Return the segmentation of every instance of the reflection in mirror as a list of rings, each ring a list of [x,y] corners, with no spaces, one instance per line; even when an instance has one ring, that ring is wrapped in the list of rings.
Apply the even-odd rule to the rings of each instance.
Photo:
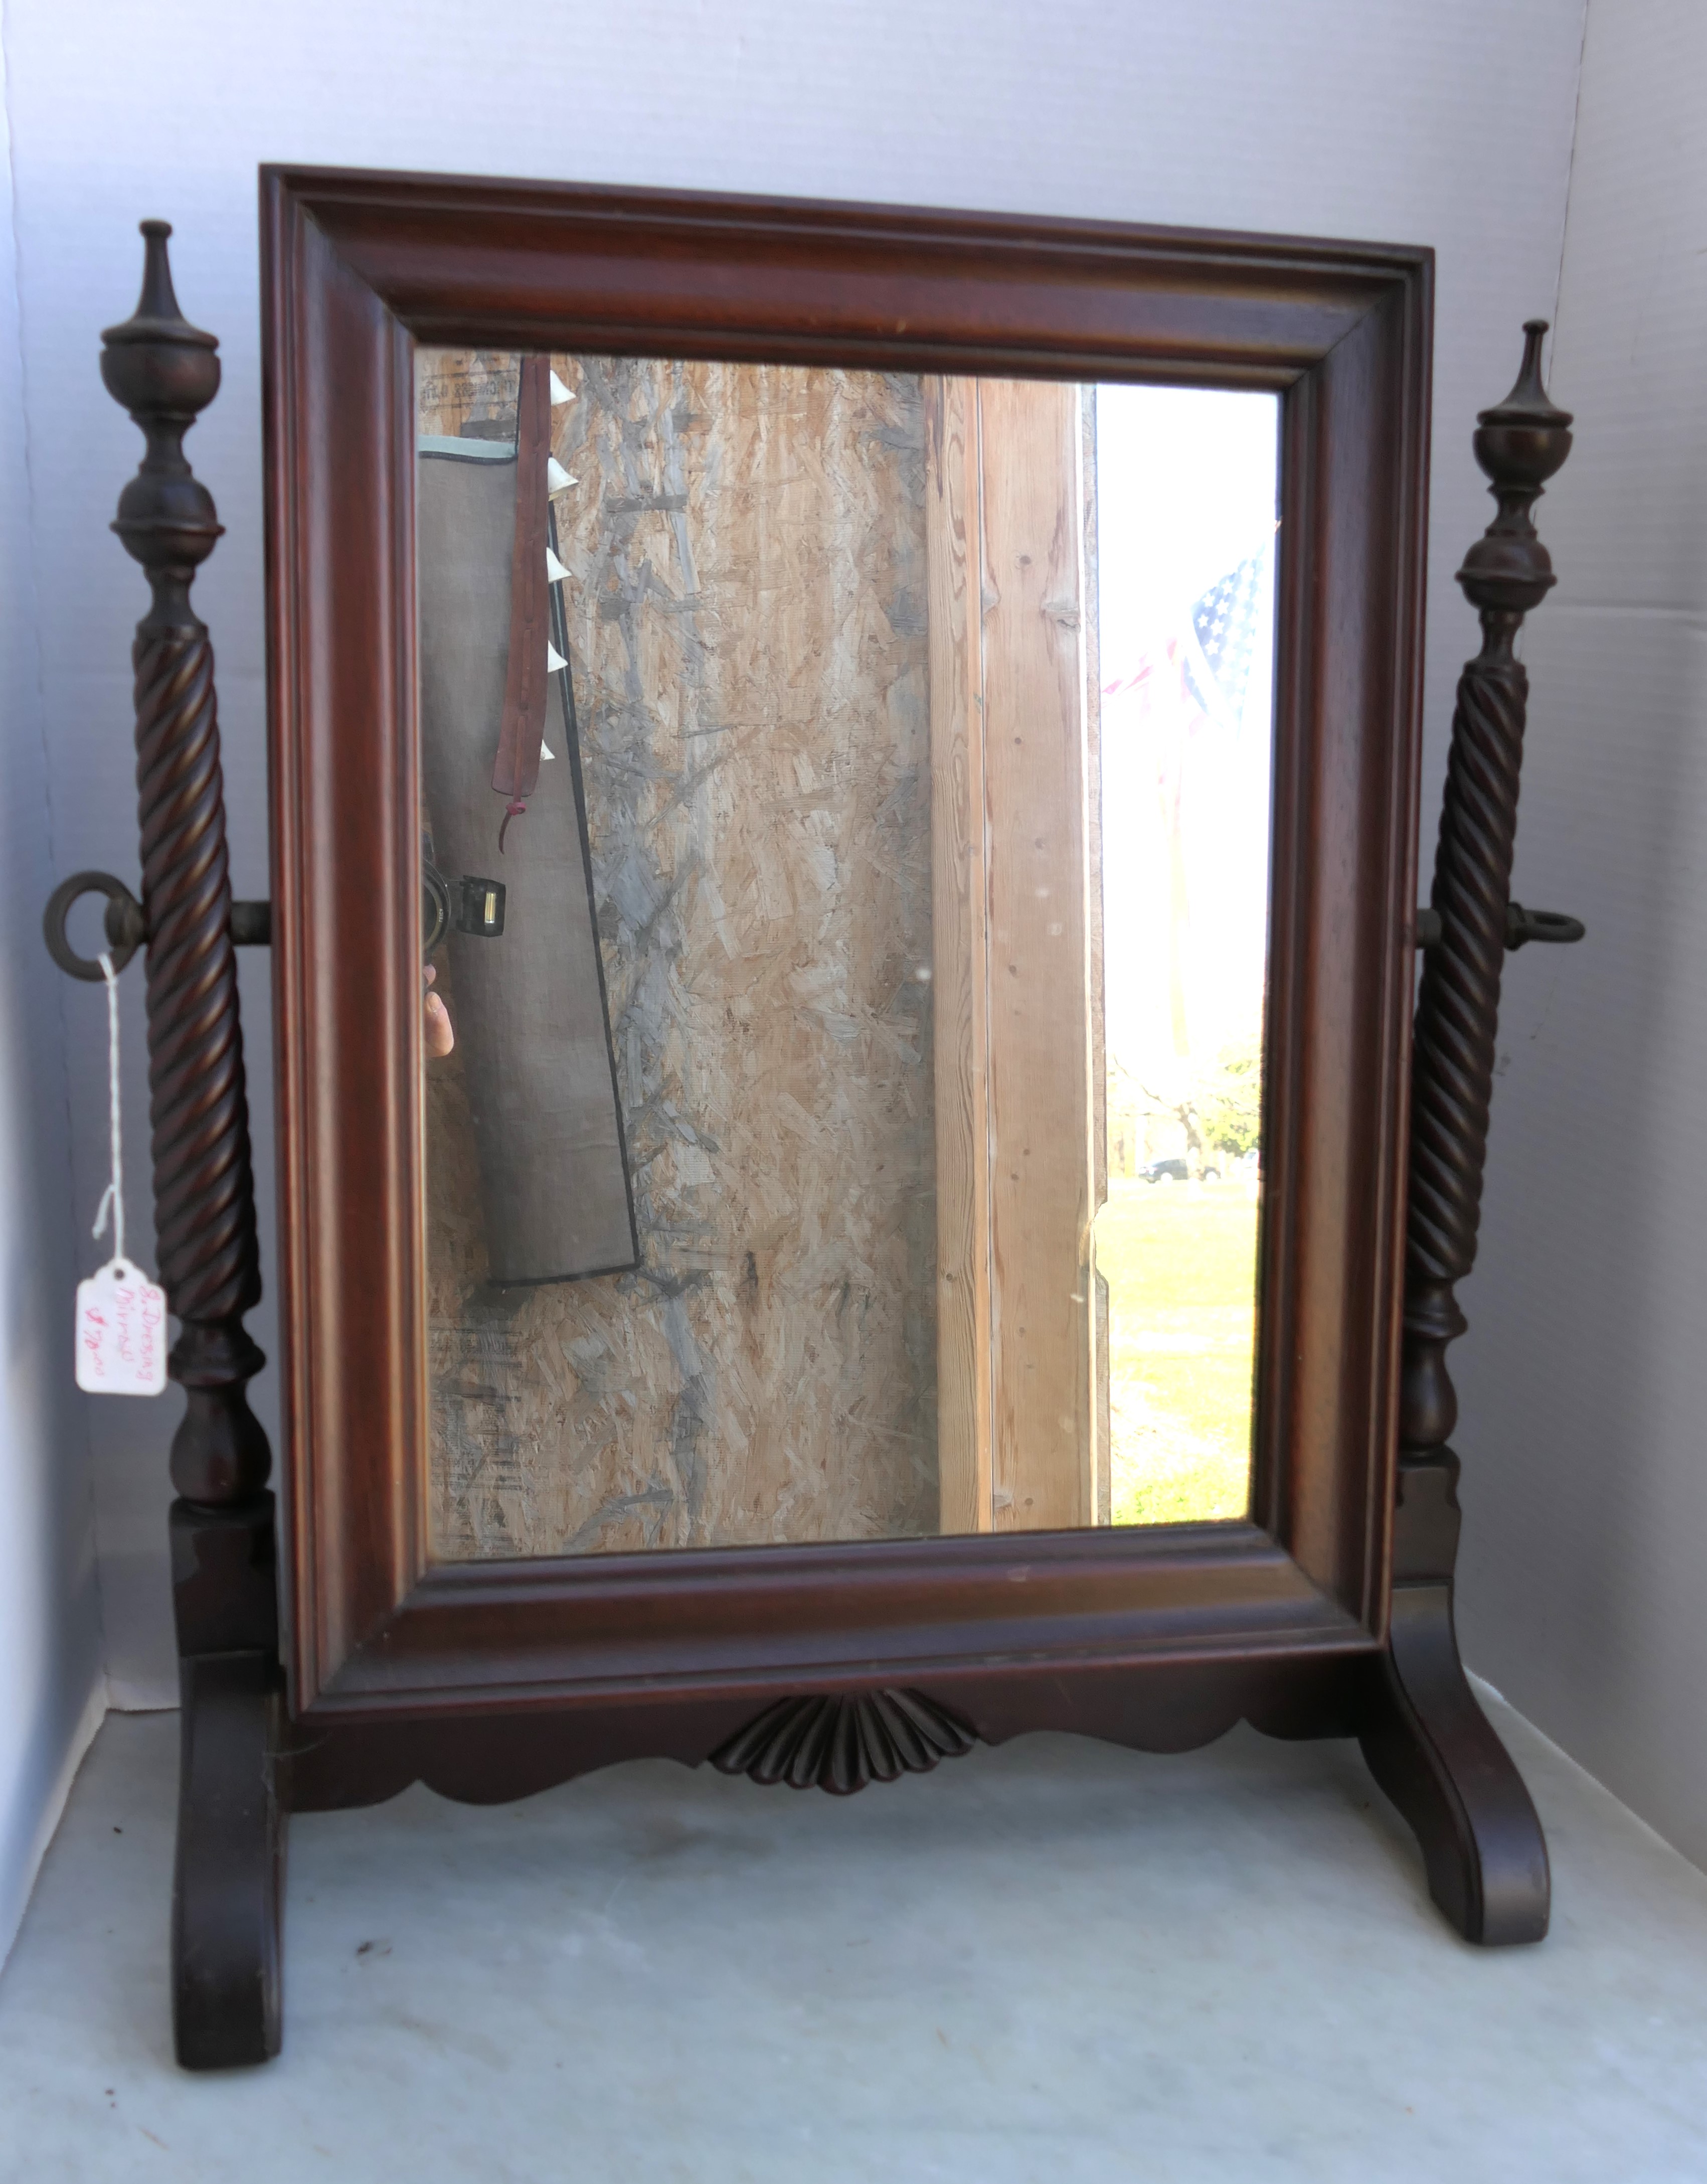
[[[1110,1514],[1115,1524],[1244,1516],[1249,1495],[1268,894],[1278,402],[1271,396],[1162,387],[1103,387],[1097,393],[1097,432],[1107,1196],[1096,1225],[1096,1266],[1107,1293]]]
[[[424,350],[418,353],[417,534],[431,1502],[434,1552],[452,1558],[887,1537],[1243,1514],[1248,1489],[1268,853],[1276,406],[1267,396],[938,379],[795,367]]]

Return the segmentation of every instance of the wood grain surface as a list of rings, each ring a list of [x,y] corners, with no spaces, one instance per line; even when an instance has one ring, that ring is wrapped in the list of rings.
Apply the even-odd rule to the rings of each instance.
[[[937,1529],[929,732],[926,709],[923,410],[916,376],[557,355],[553,365],[576,398],[553,410],[555,456],[576,482],[554,497],[597,909],[642,1252],[637,1272],[531,1289],[487,1281],[459,1128],[458,1056],[428,1066],[433,1552],[442,1558],[902,1535]],[[514,357],[431,353],[423,359],[424,429],[514,404]]]
[[[1083,1525],[1095,1522],[1090,1236],[1094,1172],[1086,703],[1084,573],[1080,394],[1072,386],[986,380],[980,386],[983,446],[984,653],[987,799],[1004,822],[992,828],[989,865],[991,1240],[993,1310],[993,1489],[997,1529]]]
[[[937,1309],[940,1527],[944,1533],[988,1531],[993,1528],[989,1120],[987,1101],[988,1011],[987,810],[984,760],[981,583],[981,486],[977,381],[932,376],[925,381],[933,912],[937,1204]]]

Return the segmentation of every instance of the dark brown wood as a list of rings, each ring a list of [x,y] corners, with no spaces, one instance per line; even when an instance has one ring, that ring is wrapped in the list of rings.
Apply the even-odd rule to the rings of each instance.
[[[392,1616],[426,1557],[425,1502],[418,1465],[399,1470],[395,1454],[423,1446],[425,1424],[420,1323],[424,1270],[414,1197],[420,1170],[419,1010],[401,1008],[403,962],[415,948],[419,794],[413,741],[396,727],[414,718],[412,463],[374,464],[371,450],[412,444],[414,406],[409,338],[378,296],[348,272],[312,219],[289,219],[264,171],[262,187],[268,523],[269,701],[276,1097],[292,1121],[278,1133],[280,1307],[290,1318],[280,1389],[286,1457],[281,1544],[286,1598],[295,1602],[286,1651],[336,1661]],[[342,767],[298,780],[290,753],[309,720],[336,738],[351,722]],[[336,1388],[314,1385],[306,1361],[340,1356],[342,1329],[360,1326],[362,1352],[348,1351]],[[303,346],[342,359],[350,376],[289,370],[286,358]],[[361,888],[336,890],[305,922],[297,909],[318,895],[326,869],[368,875]],[[275,421],[288,370],[293,421],[287,440]],[[366,1446],[379,1457],[366,1471],[339,1462],[343,1451]],[[309,1137],[296,1123],[311,1106],[331,1126]],[[344,594],[340,582],[353,565],[366,571],[358,593]],[[339,1422],[331,1440],[310,1422],[328,1407]],[[358,1223],[345,1217],[359,1199],[367,1212]]]
[[[156,223],[137,315],[108,334],[103,374],[149,437],[116,526],[154,587],[136,649],[143,902],[104,875],[81,875],[56,894],[48,933],[64,948],[68,889],[102,888],[131,947],[146,935],[161,1272],[183,1329],[171,1363],[189,1398],[173,1451],[172,1560],[185,1714],[173,1958],[178,2054],[192,2068],[256,2061],[277,2050],[282,1813],[374,1801],[415,1780],[473,1801],[514,1797],[616,1759],[652,1754],[842,1794],[1036,1728],[1069,1729],[1154,1750],[1198,1745],[1243,1718],[1275,1736],[1359,1735],[1373,1770],[1416,1830],[1435,1900],[1472,1941],[1537,1939],[1547,1925],[1546,1848],[1522,1784],[1465,1680],[1451,1621],[1459,1518],[1446,1346],[1464,1326],[1453,1291],[1473,1263],[1503,951],[1574,924],[1509,901],[1526,686],[1512,639],[1553,579],[1529,510],[1570,448],[1569,419],[1546,401],[1533,324],[1519,382],[1476,436],[1500,512],[1460,574],[1485,636],[1460,686],[1413,1057],[1408,1234],[1401,1220],[1418,724],[1431,259],[1425,252],[836,207],[278,170],[264,174],[275,905],[230,900],[210,650],[188,589],[220,529],[181,443],[219,384],[213,342],[179,315]],[[431,1566],[425,1540],[411,356],[413,337],[991,371],[1274,386],[1285,403],[1274,880],[1254,1516],[1253,1523]],[[284,1707],[268,1448],[243,1393],[261,1361],[241,1321],[259,1293],[232,942],[275,939],[286,1352],[290,1713]]]
[[[1510,893],[1527,695],[1526,675],[1512,649],[1523,620],[1555,581],[1532,522],[1532,504],[1571,452],[1570,416],[1549,402],[1540,376],[1544,321],[1529,321],[1519,380],[1503,403],[1482,413],[1474,446],[1499,511],[1457,579],[1481,616],[1483,647],[1460,678],[1431,902],[1438,933],[1425,956],[1415,1022],[1393,1626],[1364,1746],[1376,1774],[1419,1835],[1436,1903],[1469,1939],[1489,1943],[1540,1940],[1549,1926],[1549,1870],[1539,1824],[1521,1777],[1476,1702],[1460,1664],[1452,1620],[1452,1584],[1458,1535],[1457,1457],[1448,1445],[1458,1410],[1444,1352],[1466,1324],[1454,1291],[1474,1265],[1493,1083],[1501,972],[1511,937]]]
[[[260,1294],[211,645],[188,600],[195,572],[220,534],[212,500],[182,454],[183,435],[219,389],[215,340],[184,320],[171,287],[164,222],[147,221],[142,293],[133,317],[103,333],[103,380],[147,437],[144,463],[121,497],[115,531],[149,577],[153,606],[138,627],[133,658],[156,1221],[160,1278],[181,1328],[168,1369],[186,1390],[187,1407],[171,1446],[173,1574],[181,1679],[183,1772],[174,1903],[174,2015],[178,2059],[192,2069],[264,2059],[278,2049],[278,1869],[283,1838],[268,1778],[279,1689],[269,1444],[247,1403],[246,1384],[264,1362],[242,1322]]]
[[[1307,1573],[1380,1637],[1386,1627],[1397,1334],[1393,1303],[1403,1242],[1402,1200],[1393,1179],[1404,1161],[1405,1038],[1413,977],[1408,914],[1394,918],[1389,892],[1415,872],[1421,685],[1431,326],[1427,284],[1414,281],[1393,287],[1285,397],[1276,643],[1276,723],[1268,1049],[1265,1059],[1264,1167],[1258,1394],[1268,1461],[1257,1468],[1252,1511]]]
[[[444,1797],[475,1803],[512,1801],[623,1758],[664,1756],[691,1766],[704,1763],[761,1715],[752,1696],[654,1696],[641,1685],[570,1710],[528,1712],[523,1719],[482,1705],[426,1719],[391,1713],[375,1719],[323,1719],[297,1735],[281,1759],[281,1798],[292,1811],[341,1808],[383,1801],[418,1780]],[[1111,1666],[1090,1662],[1043,1684],[1022,1660],[985,1662],[933,1682],[927,1696],[989,1744],[1039,1730],[1071,1731],[1152,1752],[1186,1751],[1223,1734],[1243,1719],[1277,1737],[1352,1736],[1366,1711],[1367,1673],[1374,1657],[1367,1650],[1274,1655],[1261,1662],[1235,1655],[1183,1660],[1176,1654]]]
[[[520,1709],[603,1702],[629,1691],[656,1698],[743,1696],[749,1713],[776,1695],[922,1682],[941,1694],[992,1658],[1023,1661],[1041,1685],[1061,1669],[1230,1653],[1258,1656],[1371,1650],[1367,1628],[1322,1596],[1282,1546],[1254,1524],[1169,1526],[1135,1537],[1109,1529],[1009,1535],[1002,1552],[983,1540],[896,1540],[842,1546],[793,1546],[433,1565],[419,1578],[405,1613],[392,1618],[370,1644],[354,1648],[318,1694],[309,1722],[464,1712],[472,1704]]]
[[[624,1707],[703,1708],[679,1749],[697,1758],[785,1696],[916,1688],[987,1733],[966,1689],[992,1659],[1014,1662],[1045,1725],[1081,1670],[1233,1660],[1265,1705],[1271,1664],[1373,1658],[1385,1641],[1397,1384],[1398,1274],[1411,964],[1432,256],[1424,250],[643,192],[270,169],[263,176],[275,926],[287,1463],[286,1596],[292,1713],[309,1738],[358,1719],[430,1763],[432,1725],[492,1708],[532,1716],[518,1739],[576,1708],[581,1729],[555,1741],[566,1772],[631,1749]],[[943,370],[1268,386],[1283,396],[1286,440],[1267,1176],[1254,1524],[431,1568],[425,1542],[415,933],[412,339]],[[1220,1685],[1198,1719],[1204,1738],[1228,1721]]]
[[[285,1816],[275,1788],[274,1760],[282,1736],[282,1680],[279,1669],[272,1496],[265,1493],[245,1507],[214,1511],[178,1500],[171,1513],[170,1534],[181,1675],[181,1772],[172,1919],[173,2009],[176,2057],[186,2068],[204,2069],[259,2063],[278,2053],[281,2034],[280,1951]]]
[[[264,1435],[247,1409],[244,1384],[264,1362],[241,1323],[260,1295],[210,641],[188,601],[195,571],[220,534],[211,499],[183,458],[182,436],[219,387],[215,341],[184,321],[172,291],[164,222],[147,222],[143,292],[131,320],[103,333],[103,380],[146,434],[149,448],[138,475],[121,496],[114,531],[147,572],[154,598],[133,649],[142,905],[146,927],[153,1155],[160,1278],[181,1329],[170,1366],[189,1398],[171,1456],[173,1482],[184,1498],[205,1507],[237,1506],[260,1493],[271,1465]]]
[[[929,1773],[944,1758],[965,1755],[977,1741],[974,1731],[944,1708],[918,1691],[879,1690],[854,1696],[783,1698],[710,1754],[710,1763],[726,1774],[743,1774],[762,1786],[819,1787],[833,1795],[853,1795],[873,1782],[897,1780],[903,1773]]]
[[[1400,282],[1430,276],[1432,252],[1354,242],[892,207],[437,176],[275,166],[262,168],[264,235],[276,217],[309,220],[346,269],[423,343],[851,365],[854,366],[1280,387],[1311,370]]]
[[[1451,1924],[1470,1942],[1493,1946],[1539,1941],[1548,1930],[1550,1886],[1545,1841],[1524,1784],[1468,1684],[1459,1657],[1453,1618],[1452,1578],[1460,1518],[1456,1499],[1457,1458],[1448,1450],[1438,1461],[1401,1467],[1396,1533],[1398,1552],[1387,1647],[1373,1665],[1368,1696],[1359,1719],[1360,1741],[1373,1774],[1418,1836],[1432,1897]]]

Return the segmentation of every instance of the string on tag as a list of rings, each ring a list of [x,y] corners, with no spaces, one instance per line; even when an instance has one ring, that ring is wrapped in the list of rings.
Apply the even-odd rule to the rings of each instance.
[[[97,959],[108,989],[111,1179],[103,1193],[92,1231],[98,1241],[111,1216],[114,1225],[114,1257],[77,1286],[75,1352],[77,1384],[89,1393],[150,1396],[164,1391],[168,1379],[166,1329],[168,1304],[165,1292],[126,1259],[123,1186],[118,979],[109,954],[103,952]]]
[[[120,1008],[117,978],[109,953],[103,950],[97,958],[106,984],[108,1011],[110,1180],[100,1202],[92,1234],[97,1241],[103,1234],[110,1210],[114,1222],[114,1257],[118,1262],[125,1260],[125,1219],[123,1188],[120,1044]]]

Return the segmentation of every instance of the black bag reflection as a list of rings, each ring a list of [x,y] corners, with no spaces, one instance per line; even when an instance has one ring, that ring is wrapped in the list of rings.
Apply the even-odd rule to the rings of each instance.
[[[453,1026],[476,1144],[489,1278],[498,1284],[547,1282],[632,1268],[639,1258],[592,900],[572,694],[554,584],[518,604],[511,572],[536,532],[542,568],[553,568],[543,475],[520,482],[530,504],[520,510],[517,439],[491,437],[489,423],[465,438],[425,437],[417,465],[421,753],[425,809],[424,933],[430,963],[427,1029],[429,1052],[448,1052]],[[513,755],[518,732],[513,650],[525,644],[545,700],[537,756],[506,804],[493,788],[502,740]],[[542,625],[536,609],[542,597],[554,627]],[[502,855],[504,879],[486,877]]]

